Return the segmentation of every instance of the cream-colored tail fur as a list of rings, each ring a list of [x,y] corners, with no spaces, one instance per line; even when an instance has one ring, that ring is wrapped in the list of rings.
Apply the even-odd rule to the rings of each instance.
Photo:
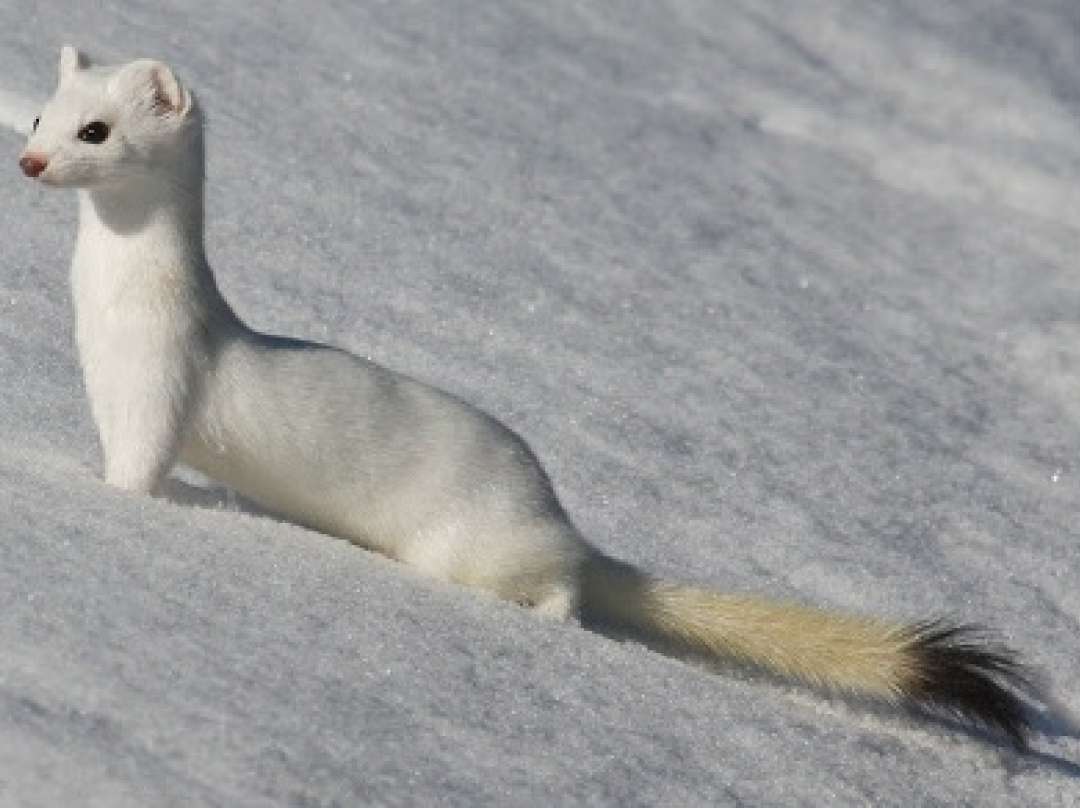
[[[755,667],[783,678],[802,682],[815,688],[942,711],[1004,733],[1022,748],[1029,726],[1021,693],[1033,689],[1013,652],[989,639],[977,626],[951,625],[939,620],[905,624],[851,616],[753,597],[735,596],[654,579],[628,565],[596,553],[585,564],[582,589],[582,617],[629,629],[685,651]]]

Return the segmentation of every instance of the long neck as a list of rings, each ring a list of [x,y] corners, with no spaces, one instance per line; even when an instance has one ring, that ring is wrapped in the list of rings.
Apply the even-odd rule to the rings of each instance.
[[[77,252],[90,257],[89,265],[118,281],[123,277],[150,281],[167,276],[172,280],[181,280],[214,310],[232,313],[219,292],[205,255],[204,244],[203,156],[200,138],[195,138],[179,159],[160,166],[160,171],[129,177],[120,185],[79,190],[79,230]]]
[[[161,167],[160,173],[134,176],[115,186],[80,190],[80,237],[102,242],[118,259],[132,254],[154,262],[171,263],[191,268],[206,263],[203,245],[203,180],[201,164],[196,164],[193,155],[189,159]]]

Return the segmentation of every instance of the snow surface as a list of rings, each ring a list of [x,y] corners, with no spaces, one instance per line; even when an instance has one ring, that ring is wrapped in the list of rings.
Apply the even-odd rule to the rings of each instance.
[[[71,40],[107,62],[148,55],[168,59],[199,93],[209,116],[209,249],[225,293],[255,327],[335,343],[455,392],[496,414],[531,441],[583,531],[606,550],[668,576],[898,618],[946,614],[991,622],[1041,670],[1066,708],[1080,709],[1080,276],[1080,9],[1074,0],[1005,0],[556,2],[88,3],[13,0],[0,5],[0,123],[9,128],[52,89],[58,45]],[[1080,740],[1059,711],[1040,716],[1031,758],[954,726],[701,668],[435,582],[336,540],[239,510],[222,492],[180,488],[171,500],[136,498],[105,488],[72,343],[66,267],[76,223],[73,197],[23,180],[14,166],[22,138],[3,127],[0,144],[10,160],[0,217],[0,648],[0,805],[101,805],[1080,805]]]

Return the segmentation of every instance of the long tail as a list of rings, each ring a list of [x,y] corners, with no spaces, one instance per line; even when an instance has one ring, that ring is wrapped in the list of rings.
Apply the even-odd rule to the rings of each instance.
[[[653,579],[632,567],[597,553],[584,566],[581,606],[583,617],[626,628],[690,651],[751,666],[824,690],[913,705],[1004,733],[1021,750],[1031,728],[1022,694],[1034,689],[1014,651],[992,640],[980,627],[935,620],[904,625],[845,615],[750,597],[732,596]]]

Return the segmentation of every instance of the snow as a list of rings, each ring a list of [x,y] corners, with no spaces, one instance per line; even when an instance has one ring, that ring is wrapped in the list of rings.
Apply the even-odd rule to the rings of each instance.
[[[0,222],[0,525],[0,805],[191,805],[885,804],[1074,805],[1080,800],[1080,739],[1064,713],[1080,711],[1080,535],[1080,92],[1080,19],[1073,0],[848,2],[448,3],[111,3],[16,2],[0,5],[0,144],[11,160]],[[72,196],[22,180],[14,165],[34,103],[51,92],[59,44],[71,40],[107,62],[147,55],[167,59],[199,94],[209,117],[208,247],[225,294],[255,327],[335,343],[455,392],[498,416],[530,440],[582,531],[605,550],[667,576],[897,618],[946,614],[991,623],[1041,671],[1062,705],[1037,717],[1034,755],[1021,759],[986,737],[950,725],[674,661],[635,644],[543,620],[298,527],[239,510],[221,491],[178,487],[171,500],[140,499],[105,488],[72,343],[66,268],[76,221]]]
[[[28,135],[31,129],[32,122],[36,114],[36,104],[16,94],[0,89],[0,126],[10,129],[19,134]]]

